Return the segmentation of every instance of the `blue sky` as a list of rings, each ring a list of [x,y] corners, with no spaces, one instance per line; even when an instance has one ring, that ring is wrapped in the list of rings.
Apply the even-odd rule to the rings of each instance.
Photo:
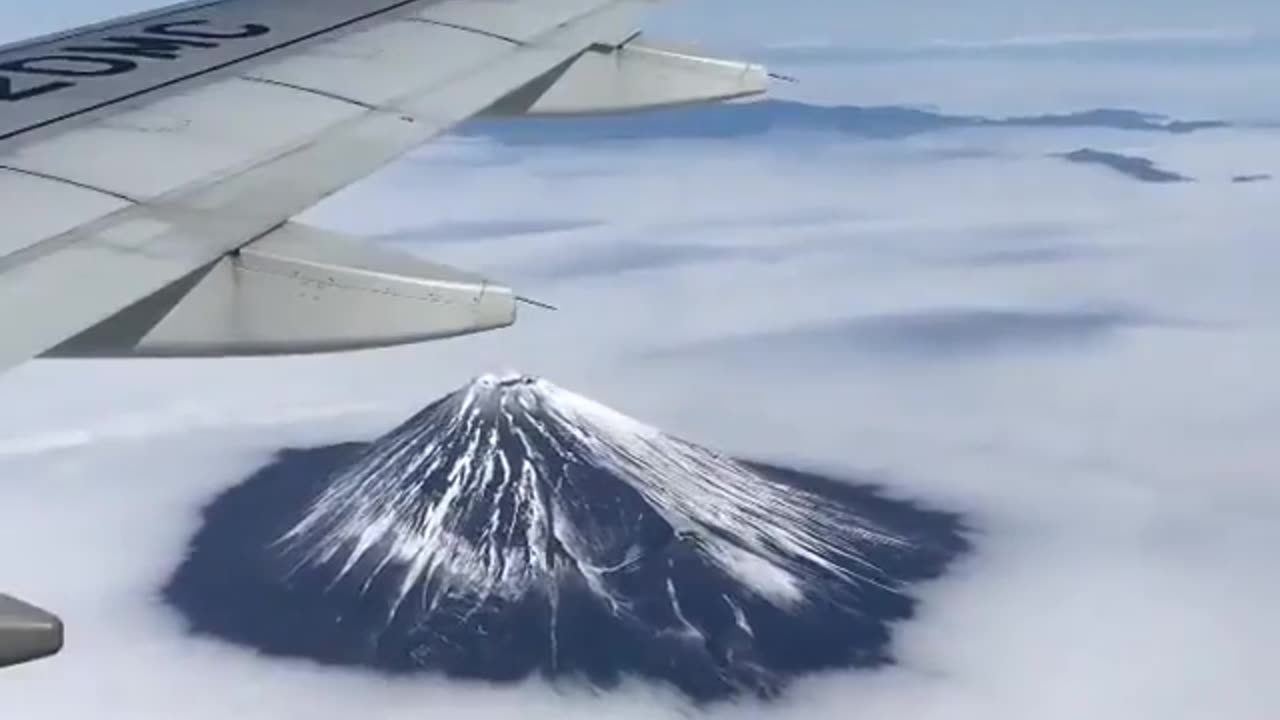
[[[1160,112],[1267,121],[1280,117],[1280,96],[1258,89],[1280,87],[1280,4],[1258,0],[1139,2],[1004,0],[891,2],[806,0],[784,3],[723,0],[685,0],[662,5],[650,26],[656,34],[675,35],[719,49],[745,53],[803,81],[779,92],[815,103],[935,105],[953,111],[997,114],[1071,111],[1093,106],[1134,107]]]
[[[700,33],[711,32],[736,41],[765,43],[820,39],[869,46],[928,43],[938,41],[990,41],[1016,37],[1073,34],[1109,35],[1160,32],[1251,31],[1267,34],[1280,30],[1280,5],[1266,0],[1189,0],[1109,2],[1105,0],[1079,0],[1073,3],[1056,0],[973,0],[965,3],[946,0],[916,0],[912,2],[889,2],[885,0],[794,0],[790,1],[682,0],[668,3],[661,11],[672,24],[692,24]]]

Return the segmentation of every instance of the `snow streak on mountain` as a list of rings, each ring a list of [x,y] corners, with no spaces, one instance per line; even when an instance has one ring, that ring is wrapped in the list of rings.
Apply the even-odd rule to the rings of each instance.
[[[746,692],[773,697],[798,672],[887,663],[888,622],[911,616],[907,582],[935,576],[965,547],[956,517],[880,498],[872,490],[795,471],[739,461],[669,435],[538,378],[486,376],[433,404],[376,442],[282,453],[276,462],[212,503],[187,559],[166,588],[166,597],[189,618],[193,628],[276,654],[403,672],[427,670],[462,677],[511,681],[535,675],[608,687],[631,675],[670,682],[700,701]]]

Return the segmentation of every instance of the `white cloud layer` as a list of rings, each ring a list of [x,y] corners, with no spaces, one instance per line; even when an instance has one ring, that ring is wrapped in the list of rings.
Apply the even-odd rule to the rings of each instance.
[[[1004,131],[951,133],[892,143],[767,138],[744,144],[694,141],[515,150],[480,140],[445,141],[327,204],[308,219],[341,229],[386,234],[432,258],[490,272],[564,308],[555,314],[530,312],[511,330],[459,341],[357,355],[272,361],[32,364],[0,378],[0,508],[0,559],[6,589],[60,610],[69,622],[68,649],[56,659],[0,673],[0,718],[410,718],[437,711],[476,717],[676,717],[685,711],[673,696],[639,685],[611,695],[556,694],[539,683],[502,689],[320,669],[182,636],[180,619],[158,604],[156,590],[178,561],[203,504],[282,445],[369,436],[476,373],[513,367],[538,373],[668,429],[734,451],[876,476],[896,494],[969,512],[982,531],[976,554],[923,592],[922,614],[897,631],[898,669],[805,679],[780,704],[721,707],[711,716],[740,718],[1270,718],[1280,702],[1270,671],[1280,659],[1280,578],[1267,570],[1280,535],[1273,369],[1280,361],[1272,188],[1228,183],[1239,172],[1267,171],[1280,146],[1276,135],[1231,130],[1180,137],[1086,131]],[[1084,144],[1143,155],[1201,180],[1186,186],[1154,186],[1044,156]],[[1050,320],[1083,310],[1115,310],[1125,316],[1102,332],[1064,335]],[[546,231],[442,239],[439,226],[479,227],[496,219]],[[974,312],[1017,311],[1031,319],[982,330],[988,340],[971,342]],[[892,334],[859,332],[870,321]]]

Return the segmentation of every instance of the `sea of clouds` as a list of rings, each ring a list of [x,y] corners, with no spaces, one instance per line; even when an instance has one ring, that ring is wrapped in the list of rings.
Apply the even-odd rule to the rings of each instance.
[[[511,142],[501,127],[446,138],[307,214],[306,221],[375,237],[435,260],[482,271],[562,309],[524,312],[515,328],[469,339],[332,357],[192,362],[34,362],[0,378],[0,586],[59,612],[68,623],[67,648],[57,658],[0,672],[0,718],[416,718],[428,713],[480,718],[683,717],[693,711],[668,691],[637,684],[608,695],[551,689],[538,682],[504,688],[328,669],[184,636],[182,621],[157,595],[199,522],[202,504],[264,463],[275,448],[372,437],[478,373],[515,369],[537,374],[675,433],[738,455],[877,478],[895,495],[967,513],[979,532],[974,555],[924,590],[920,616],[896,629],[897,668],[810,678],[777,703],[711,707],[709,717],[760,718],[1273,718],[1280,707],[1273,669],[1280,663],[1280,579],[1269,556],[1280,541],[1277,368],[1280,364],[1280,225],[1273,183],[1231,184],[1232,175],[1280,171],[1280,133],[1248,126],[1177,135],[1098,128],[974,128],[874,141],[823,130],[767,132],[731,139],[650,136],[584,144]],[[1151,186],[1101,167],[1070,165],[1051,155],[1084,146],[1149,158],[1197,182]],[[1037,96],[1054,95],[1046,76],[1032,84],[1026,63],[1005,59],[990,69]],[[1210,107],[1215,87],[1189,84],[1179,90],[1186,107]],[[879,104],[831,79],[826,102]],[[936,81],[911,90],[920,100],[959,92]],[[995,117],[1007,113],[974,95],[969,104]],[[837,64],[815,64],[814,76],[842,77]]]

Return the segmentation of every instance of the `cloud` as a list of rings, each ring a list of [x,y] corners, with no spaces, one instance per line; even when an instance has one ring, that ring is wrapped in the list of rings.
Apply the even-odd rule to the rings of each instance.
[[[761,357],[771,364],[784,357],[790,364],[841,362],[866,357],[924,364],[953,363],[993,356],[1039,351],[1056,353],[1091,350],[1095,344],[1116,338],[1123,330],[1156,324],[1155,319],[1122,309],[1066,308],[942,308],[856,317],[838,322],[699,343],[655,353],[654,358],[676,363],[693,361],[728,362],[751,362]]]
[[[510,238],[516,236],[568,232],[596,227],[602,223],[593,219],[557,218],[544,219],[476,221],[434,225],[427,227],[410,227],[383,233],[377,239],[389,242],[413,242],[468,241],[493,238]]]
[[[1274,39],[1247,28],[1170,29],[1120,30],[1108,32],[1063,32],[960,39],[939,38],[909,42],[854,44],[828,39],[770,42],[752,51],[769,61],[810,67],[827,63],[871,62],[876,63],[932,60],[997,59],[1039,62],[1056,58],[1071,58],[1092,65],[1105,61],[1155,59],[1186,59],[1193,53],[1200,55],[1202,61],[1245,60],[1273,56],[1277,49]]]
[[[854,45],[832,41],[804,41],[769,43],[747,51],[761,61],[799,70],[802,78],[827,66],[904,64],[911,65],[939,61],[968,63],[977,62],[1027,63],[1036,68],[1057,61],[1072,61],[1089,70],[1105,65],[1162,62],[1188,67],[1248,66],[1260,63],[1274,64],[1280,50],[1275,38],[1247,30],[1215,29],[1211,30],[1125,31],[1106,33],[1066,33],[1036,34],[968,40],[934,39],[922,42]]]
[[[977,553],[960,571],[928,586],[920,618],[897,629],[898,670],[810,677],[778,704],[712,709],[710,716],[776,718],[894,715],[942,718],[1089,717],[1263,718],[1279,700],[1265,680],[1280,641],[1269,611],[1280,598],[1280,582],[1259,571],[1276,541],[1272,405],[1263,392],[1280,346],[1270,338],[1275,295],[1258,273],[1278,259],[1262,232],[1274,228],[1267,198],[1203,183],[1168,196],[1141,185],[1077,174],[1043,156],[1070,129],[998,140],[998,152],[958,161],[928,162],[930,143],[910,141],[892,153],[857,145],[823,144],[821,153],[771,142],[626,143],[586,152],[537,147],[504,172],[458,164],[452,139],[329,204],[315,217],[347,229],[428,226],[445,207],[444,223],[471,223],[500,214],[518,228],[526,217],[598,217],[609,222],[575,230],[416,246],[436,260],[505,269],[506,279],[552,294],[565,310],[527,316],[511,331],[415,348],[321,358],[216,363],[36,363],[0,379],[8,413],[0,426],[0,502],[7,511],[0,553],[7,588],[64,612],[69,623],[68,650],[56,660],[0,673],[0,713],[36,720],[95,712],[122,717],[414,717],[428,706],[478,717],[678,717],[677,699],[637,684],[616,695],[554,694],[536,682],[511,688],[388,679],[275,660],[186,636],[153,595],[178,561],[204,503],[260,465],[281,445],[367,438],[473,374],[510,364],[545,375],[689,437],[732,451],[873,473],[897,496],[964,511],[979,522]],[[1225,135],[1154,136],[1144,152],[1208,172],[1269,151],[1265,137],[1227,130]],[[649,263],[628,273],[542,273],[558,264],[571,268],[584,247],[626,255],[652,243],[692,244],[723,250],[691,261]],[[768,339],[706,363],[648,363],[642,354],[663,345],[752,333]],[[965,258],[1065,245],[1082,251],[1031,263],[957,262]],[[341,408],[354,405],[373,410],[266,429],[288,407]],[[578,164],[615,166],[613,176],[546,185],[544,173]],[[90,442],[23,446],[65,428],[77,428]],[[119,431],[120,416],[152,418],[159,435]],[[169,420],[174,406],[198,409],[206,420],[189,428]],[[901,362],[904,356],[927,359],[939,342],[966,361]],[[793,346],[816,341],[822,366],[799,363]],[[1216,321],[1195,325],[1148,322],[1151,314]],[[803,336],[805,327],[827,328],[836,335]]]
[[[1107,32],[1073,32],[1038,34],[1025,34],[985,40],[936,40],[928,44],[934,47],[960,49],[1029,48],[1089,45],[1173,44],[1233,44],[1246,43],[1257,39],[1259,33],[1249,28],[1149,28]]]

